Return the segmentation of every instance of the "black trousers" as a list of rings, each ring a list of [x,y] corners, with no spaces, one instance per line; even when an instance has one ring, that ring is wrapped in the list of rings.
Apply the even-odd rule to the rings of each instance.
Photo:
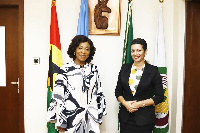
[[[131,114],[127,123],[120,122],[120,133],[152,133],[155,123],[153,123],[146,125],[139,126],[136,124],[134,114],[132,114],[132,116]]]

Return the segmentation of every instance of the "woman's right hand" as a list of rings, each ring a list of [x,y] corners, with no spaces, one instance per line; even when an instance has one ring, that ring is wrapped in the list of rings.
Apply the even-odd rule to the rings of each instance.
[[[58,131],[65,132],[65,128],[59,127],[57,127]]]

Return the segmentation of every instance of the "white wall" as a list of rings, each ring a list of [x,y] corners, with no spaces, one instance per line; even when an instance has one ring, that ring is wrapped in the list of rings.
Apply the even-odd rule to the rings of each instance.
[[[177,72],[178,70],[177,79],[177,96],[176,101],[177,99],[177,106],[176,123],[176,133],[181,133],[182,120],[182,116],[183,112],[182,111],[183,103],[184,85],[184,80],[180,80],[183,79],[184,79],[184,71],[185,71],[184,67],[184,63],[185,57],[184,59],[185,53],[185,44],[184,46],[185,40],[185,0],[180,0],[177,6],[178,7],[179,7],[177,11],[179,14],[177,18],[178,20],[178,32],[179,30],[178,37],[178,45],[177,49],[178,59]]]
[[[25,133],[46,133],[46,106],[47,89],[46,89],[48,65],[48,61],[50,37],[50,18],[51,0],[24,0],[24,40],[25,82],[24,95],[25,103]],[[101,127],[101,133],[117,133],[117,125],[118,120],[117,116],[118,110],[118,103],[114,95],[115,85],[116,87],[117,78],[121,65],[126,18],[127,9],[128,5],[127,4],[128,0],[122,0],[121,5],[121,32],[120,36],[89,35],[97,49],[93,63],[98,65],[101,76],[102,83],[107,102],[107,116],[103,118],[103,123]],[[183,39],[184,25],[179,23],[184,22],[184,1],[181,0],[179,6],[175,8],[176,3],[172,0],[166,0],[163,5],[164,29],[166,49],[166,58],[168,70],[168,86],[169,92],[170,114],[170,122],[171,120],[171,114],[173,103],[182,103],[182,85],[173,85],[173,83],[178,83],[183,84],[183,69],[179,70],[178,74],[173,74],[175,62],[180,62],[178,68],[183,68],[184,43]],[[133,7],[133,22],[134,38],[139,37],[144,38],[148,44],[148,54],[145,58],[151,62],[153,61],[153,57],[157,22],[158,6],[158,0],[134,0]],[[66,53],[69,44],[71,40],[76,34],[79,12],[81,0],[65,1],[61,0],[57,0],[57,11],[62,49],[64,63],[71,61]],[[181,132],[181,127],[182,115],[174,113],[176,119],[175,126],[170,124],[171,131],[176,130],[176,133]],[[40,57],[40,65],[33,65],[33,57]],[[177,105],[175,111],[182,111],[182,106],[176,104]],[[174,14],[177,10],[181,12],[178,14]],[[175,38],[179,38],[177,44]],[[175,15],[180,18],[176,20]],[[177,98],[177,91],[180,92]],[[177,55],[173,54],[178,51]],[[178,24],[179,28],[175,28]],[[173,76],[177,76],[177,78],[173,78]],[[173,88],[174,86],[180,89]],[[179,50],[175,49],[179,47]],[[173,56],[179,56],[176,58]]]

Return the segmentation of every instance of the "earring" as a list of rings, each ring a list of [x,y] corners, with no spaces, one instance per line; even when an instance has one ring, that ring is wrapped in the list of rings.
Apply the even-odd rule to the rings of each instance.
[[[75,56],[75,51],[74,54]]]

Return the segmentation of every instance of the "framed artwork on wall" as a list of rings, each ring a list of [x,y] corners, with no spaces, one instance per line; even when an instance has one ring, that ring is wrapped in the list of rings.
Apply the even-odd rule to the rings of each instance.
[[[89,34],[92,35],[120,35],[121,19],[121,0],[88,0],[88,5],[89,13],[88,11],[89,19]]]

